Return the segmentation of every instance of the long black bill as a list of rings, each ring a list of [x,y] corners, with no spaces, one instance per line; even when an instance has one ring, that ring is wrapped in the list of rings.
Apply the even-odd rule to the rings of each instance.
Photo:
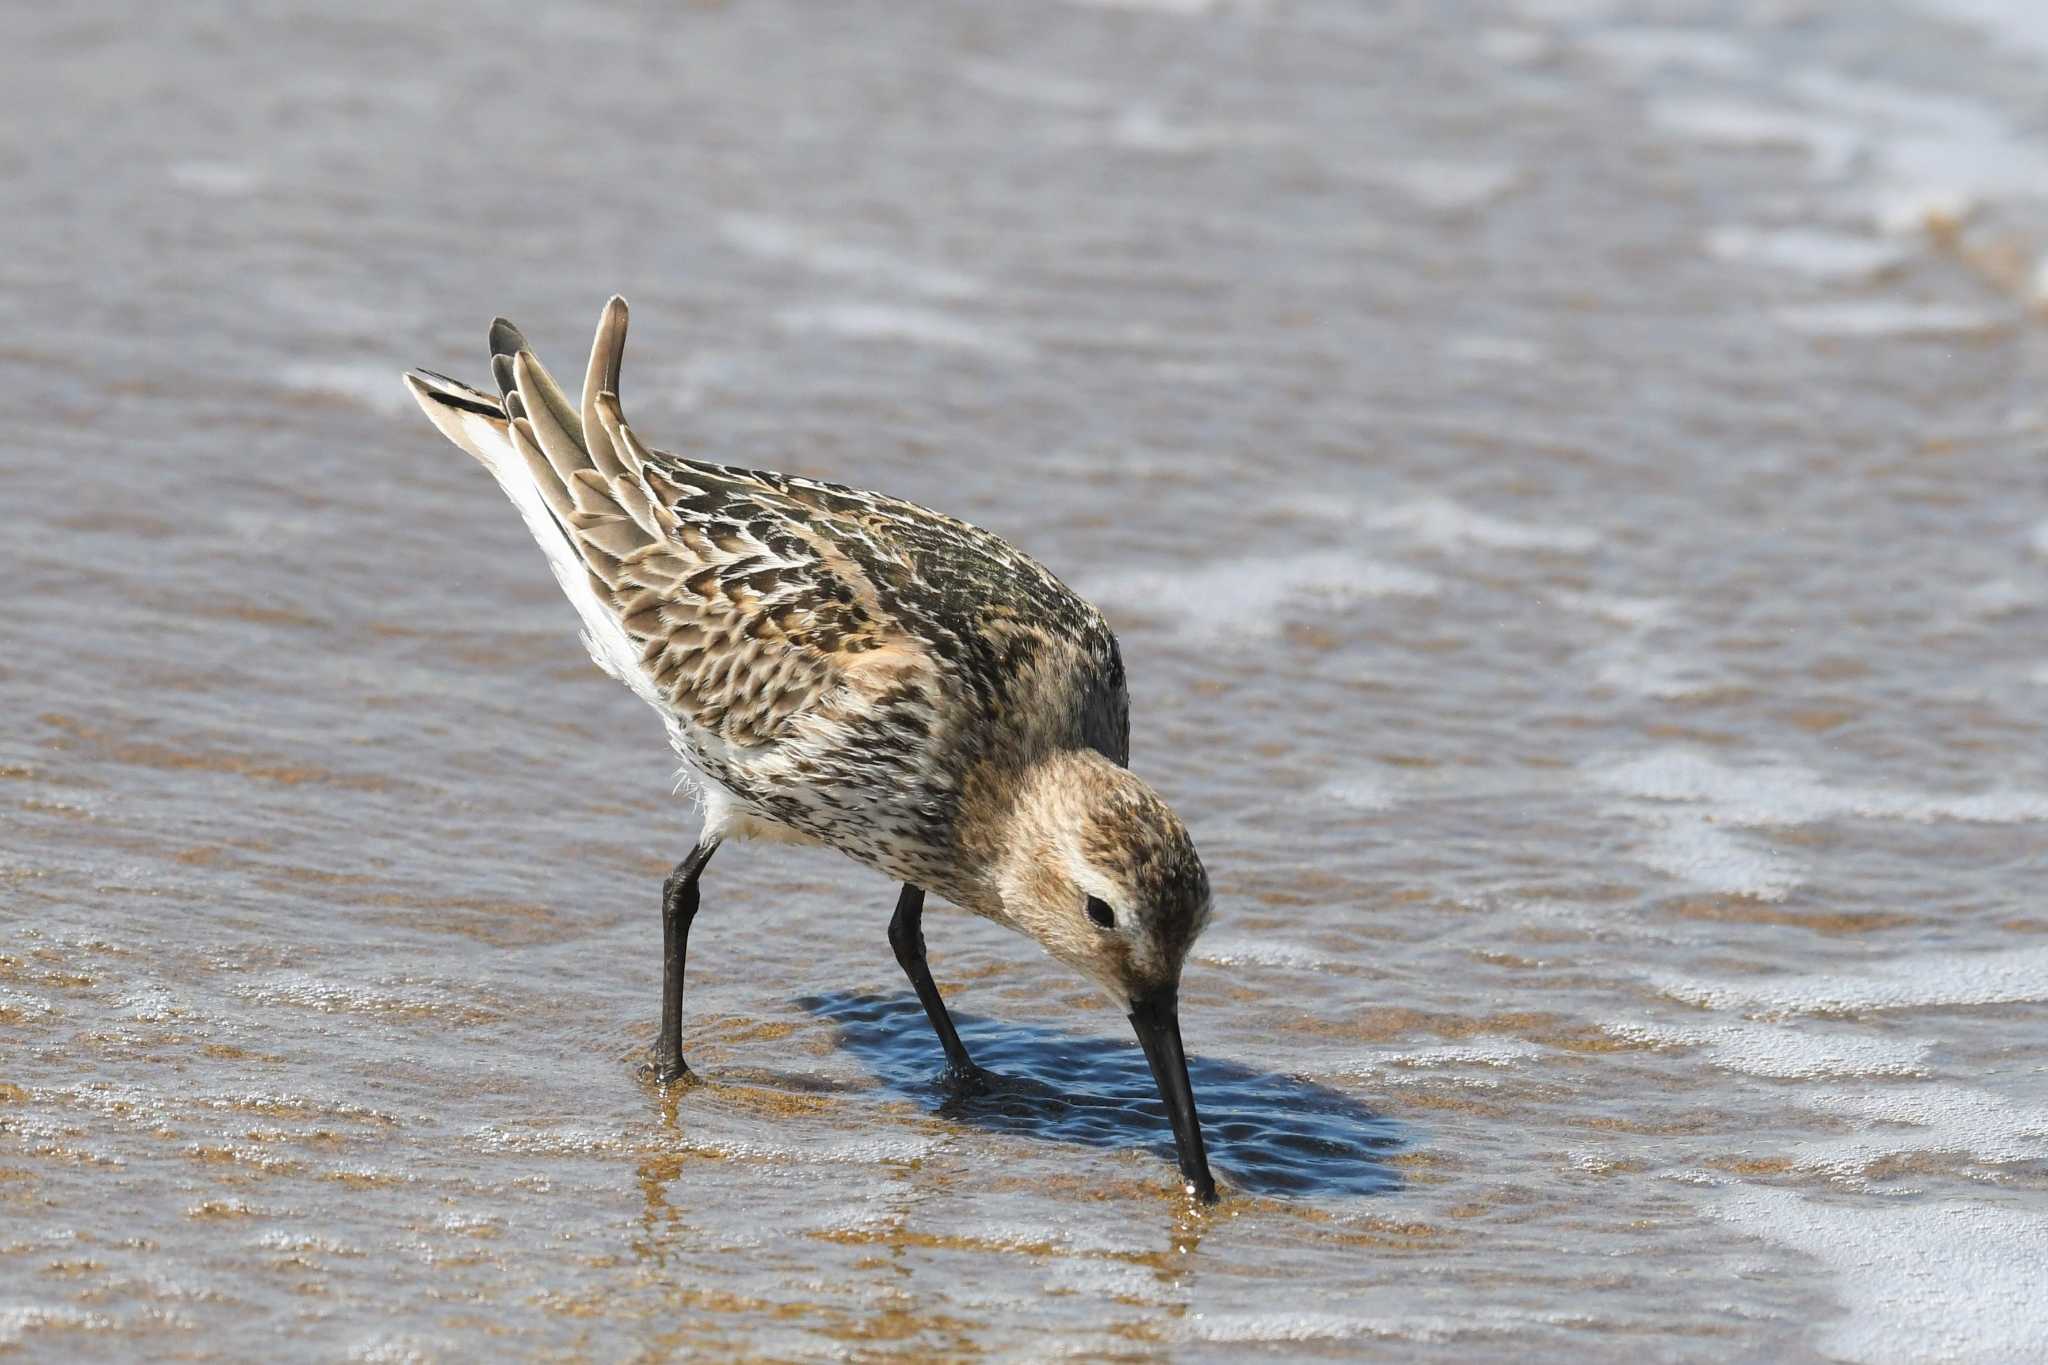
[[[1178,1021],[1177,990],[1169,988],[1134,1002],[1130,1018],[1158,1085],[1177,1143],[1179,1166],[1191,1193],[1202,1203],[1214,1203],[1218,1197],[1209,1168],[1187,1070]]]

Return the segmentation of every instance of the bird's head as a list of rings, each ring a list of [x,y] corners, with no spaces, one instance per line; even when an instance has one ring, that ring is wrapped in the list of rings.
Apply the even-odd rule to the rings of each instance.
[[[1002,917],[1037,940],[1050,954],[1100,985],[1127,1012],[1145,1050],[1175,1131],[1183,1174],[1200,1198],[1215,1198],[1183,1057],[1178,1022],[1178,989],[1183,963],[1212,912],[1207,874],[1185,827],[1161,797],[1139,778],[1093,751],[1070,751],[1038,763],[1018,786],[995,879]]]

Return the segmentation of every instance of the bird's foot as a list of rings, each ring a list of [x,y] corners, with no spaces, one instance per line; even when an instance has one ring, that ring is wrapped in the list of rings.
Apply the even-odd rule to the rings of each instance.
[[[680,1083],[685,1084],[695,1084],[698,1079],[679,1056],[671,1064],[653,1056],[639,1065],[635,1073],[641,1080],[664,1086]]]
[[[966,1066],[949,1065],[940,1077],[940,1084],[955,1098],[982,1096],[991,1092],[995,1086],[997,1075],[969,1062]]]

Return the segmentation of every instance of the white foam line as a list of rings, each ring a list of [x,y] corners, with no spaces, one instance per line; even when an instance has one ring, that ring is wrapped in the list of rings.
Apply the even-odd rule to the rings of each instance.
[[[1204,941],[1195,949],[1194,956],[1202,961],[1221,966],[1254,965],[1309,970],[1315,970],[1330,964],[1329,959],[1301,946],[1267,940],[1224,938]]]
[[[1550,595],[1548,601],[1562,610],[1593,617],[1618,625],[1646,631],[1664,624],[1673,613],[1674,604],[1670,599],[1633,597],[1624,595],[1593,592],[1558,592]]]
[[[965,1223],[953,1229],[957,1236],[1010,1249],[1024,1249],[1046,1246],[1071,1254],[1107,1253],[1125,1256],[1150,1249],[1140,1230],[1093,1209],[1063,1211],[1059,1222],[1017,1218],[991,1218]]]
[[[1756,827],[1793,826],[1847,816],[1917,822],[2025,823],[2048,820],[2048,794],[2014,790],[1964,795],[1832,786],[1799,767],[1767,760],[1735,768],[1694,750],[1673,747],[1623,759],[1594,761],[1584,771],[1595,784],[1623,795],[1650,801],[1708,806],[1719,824]]]
[[[236,994],[260,1004],[301,1006],[325,1013],[373,1013],[393,1011],[432,1011],[447,1007],[478,1008],[475,998],[461,999],[445,989],[444,983],[425,983],[400,989],[325,980],[302,971],[290,970],[273,973],[259,981],[236,988]]]
[[[1702,819],[1680,819],[1647,831],[1643,842],[1630,851],[1637,862],[1701,889],[1773,902],[1783,900],[1804,881],[1804,868],[1773,849],[1753,847],[1729,831]]]
[[[345,399],[381,415],[395,416],[412,412],[415,403],[395,380],[388,362],[320,362],[306,361],[286,364],[274,371],[276,377],[285,387],[301,393]]]
[[[161,984],[146,983],[118,997],[115,1002],[116,1007],[126,1012],[132,1018],[142,1022],[161,1022],[190,1013],[189,1003],[182,995]]]
[[[1644,1020],[1613,1020],[1600,1025],[1610,1035],[1630,1041],[1703,1048],[1711,1065],[1748,1075],[1787,1079],[1846,1076],[1925,1076],[1924,1059],[1932,1044],[1924,1039],[1898,1039],[1805,1026],[1745,1022],[1682,1026]]]
[[[1687,654],[1683,644],[1670,648],[1653,644],[1653,637],[1665,630],[1661,622],[1635,625],[1632,634],[1604,645],[1591,655],[1595,679],[1602,685],[1633,694],[1668,701],[1712,695],[1738,684],[1719,661]]]
[[[243,197],[253,192],[261,182],[261,177],[250,167],[232,162],[197,160],[172,163],[165,168],[166,177],[180,188],[206,195],[228,198]]]
[[[1192,1313],[1178,1323],[1174,1334],[1184,1341],[1230,1343],[1343,1341],[1364,1338],[1384,1338],[1412,1342],[1439,1343],[1485,1336],[1524,1333],[1532,1326],[1588,1327],[1600,1321],[1589,1315],[1565,1311],[1478,1308],[1455,1314],[1402,1313],[1363,1314],[1305,1310],[1252,1313]]]
[[[1316,793],[1319,799],[1361,811],[1381,811],[1389,809],[1399,802],[1400,796],[1393,787],[1377,775],[1361,773],[1343,776],[1327,783]]]
[[[1979,200],[2032,200],[2048,172],[2048,157],[2034,140],[2014,132],[1998,109],[1968,98],[1848,77],[1821,67],[1799,72],[1791,82],[1793,90],[1809,103],[1852,118],[1861,130],[1871,169],[1864,177],[1880,224],[1892,229],[1916,232],[1941,221],[1961,222]]]
[[[1450,551],[1472,545],[1511,551],[1545,551],[1575,555],[1590,553],[1599,546],[1600,536],[1589,528],[1573,526],[1544,526],[1518,522],[1483,514],[1445,498],[1425,498],[1366,512],[1361,520],[1372,529],[1400,532],[1421,545]]]
[[[1544,1053],[1543,1046],[1531,1041],[1516,1039],[1481,1045],[1449,1044],[1376,1052],[1340,1066],[1337,1074],[1358,1077],[1372,1077],[1390,1069],[1413,1070],[1453,1069],[1470,1067],[1507,1068]]]
[[[1727,96],[1652,97],[1647,108],[1653,124],[1704,144],[1742,148],[1804,149],[1820,179],[1843,180],[1868,203],[1874,224],[1890,232],[1913,235],[1965,221],[1981,201],[2032,201],[2048,176],[2048,155],[2031,139],[2013,131],[2000,111],[1968,98],[1852,78],[1821,67],[1793,73],[1787,92],[1805,108],[1763,105]],[[1982,332],[2008,324],[2001,315],[1954,307],[1875,300],[1782,310],[1778,318],[1792,328],[1829,337],[1941,336]],[[2037,16],[2045,10],[2030,0],[2018,0]],[[1812,252],[1794,246],[1793,255],[1811,261]],[[1966,0],[1989,7],[1996,0]],[[2042,23],[2031,16],[2027,32]]]
[[[1084,1293],[1106,1299],[1119,1298],[1142,1302],[1155,1302],[1161,1299],[1164,1287],[1158,1275],[1147,1267],[1097,1259],[1056,1260],[1047,1271],[1044,1286],[1047,1291]],[[1168,1290],[1167,1297],[1172,1301],[1185,1301],[1185,1291],[1175,1294]]]
[[[1910,253],[1899,241],[1810,229],[1790,228],[1771,230],[1732,226],[1716,229],[1707,237],[1708,252],[1721,259],[1740,264],[1760,265],[1826,281],[1864,280],[1904,264]]]
[[[1856,973],[1784,974],[1737,978],[1703,979],[1659,973],[1650,978],[1654,987],[1675,998],[1715,1009],[1740,1009],[1770,1015],[1828,1012],[1853,1013],[2048,1001],[2048,945],[1996,952],[1929,954],[1883,962]]]
[[[2041,592],[2032,586],[2009,579],[1992,579],[1972,586],[1965,594],[1964,601],[1970,614],[1983,620],[1996,620],[2033,609],[2040,602]]]
[[[1481,333],[1452,336],[1443,345],[1448,354],[1473,362],[1527,367],[1542,363],[1546,354],[1541,346],[1521,338]]]
[[[1133,104],[1123,109],[1108,125],[1109,140],[1115,145],[1139,151],[1174,154],[1225,149],[1262,144],[1275,140],[1271,131],[1251,127],[1216,124],[1197,125],[1174,120],[1148,104]]]
[[[1747,1232],[1815,1258],[1833,1271],[1845,1313],[1821,1332],[1819,1346],[1833,1358],[1863,1361],[2010,1362],[2048,1358],[2048,1257],[2048,1216],[1984,1203],[1956,1201],[1902,1207],[1864,1202],[1854,1205],[1817,1201],[1780,1188],[1750,1187],[1710,1203],[1704,1211]]]
[[[495,1125],[484,1125],[471,1130],[467,1137],[488,1152],[553,1155],[590,1154],[625,1150],[629,1144],[624,1132],[572,1127],[525,1130],[506,1129]]]
[[[22,1344],[25,1334],[31,1330],[48,1329],[71,1331],[111,1331],[115,1326],[114,1320],[105,1315],[64,1306],[14,1305],[0,1308],[0,1345],[12,1346]]]
[[[790,331],[834,335],[857,340],[888,341],[981,353],[1012,361],[1028,360],[1035,351],[1029,343],[990,327],[929,309],[851,302],[788,309],[778,315],[779,324]]]
[[[1878,1126],[1851,1135],[1801,1144],[1794,1151],[1797,1166],[1849,1177],[1888,1157],[1932,1152],[1952,1154],[1991,1164],[2029,1162],[2048,1157],[2048,1105],[2020,1105],[1995,1092],[1962,1086],[1930,1084],[1859,1092],[1822,1092],[1804,1097],[1806,1107],[1834,1116],[1861,1119]]]
[[[1522,172],[1512,165],[1483,162],[1446,162],[1437,159],[1370,163],[1349,168],[1354,177],[1404,197],[1420,207],[1438,213],[1459,213],[1482,208],[1507,195],[1522,182]]]
[[[1187,636],[1211,642],[1249,641],[1277,634],[1289,620],[1313,619],[1322,610],[1361,599],[1392,596],[1429,597],[1441,590],[1439,580],[1425,573],[1335,550],[1287,556],[1233,560],[1184,569],[1136,571],[1089,584],[1091,597],[1177,618]]]
[[[0,987],[0,1014],[12,1013],[37,1017],[54,1014],[56,1009],[46,999],[7,987]]]
[[[1722,98],[1658,97],[1648,103],[1649,120],[1660,128],[1708,145],[1748,149],[1782,148],[1805,151],[1818,175],[1834,178],[1850,168],[1865,139],[1862,131],[1850,121]]]
[[[709,1140],[692,1144],[702,1150],[713,1151],[730,1158],[840,1162],[869,1164],[918,1160],[930,1156],[944,1145],[941,1138],[922,1136],[856,1136],[803,1144],[757,1142],[749,1140]]]
[[[1780,324],[1807,335],[1830,338],[1934,338],[1983,334],[2009,325],[2009,318],[1986,310],[1939,304],[1920,304],[1878,299],[1838,302],[1777,309],[1773,315]]]

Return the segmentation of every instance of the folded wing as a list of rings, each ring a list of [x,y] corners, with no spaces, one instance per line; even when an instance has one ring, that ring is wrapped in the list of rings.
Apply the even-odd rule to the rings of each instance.
[[[801,737],[806,720],[827,725],[879,707],[928,713],[932,667],[925,650],[900,630],[878,592],[877,575],[911,571],[898,552],[863,524],[856,504],[837,511],[766,476],[656,453],[641,441],[624,419],[617,396],[627,321],[626,304],[614,297],[600,320],[579,404],[573,406],[515,329],[501,318],[490,331],[498,398],[426,371],[407,375],[408,387],[441,430],[490,469],[521,511],[584,622],[593,659],[660,709],[729,744],[752,747]]]

